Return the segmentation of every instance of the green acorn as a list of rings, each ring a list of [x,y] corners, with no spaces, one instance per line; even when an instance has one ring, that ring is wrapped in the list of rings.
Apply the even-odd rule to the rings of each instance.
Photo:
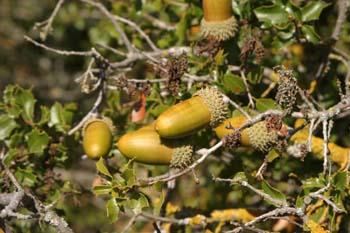
[[[108,154],[111,148],[112,144],[113,133],[114,129],[112,121],[106,117],[101,118],[92,118],[88,120],[85,124],[83,128],[83,148],[85,153],[89,158],[93,159],[97,159]]]
[[[223,100],[221,94],[214,88],[205,88],[196,92],[193,97],[177,104],[171,107],[161,114],[156,121],[155,128],[160,136],[166,138],[180,138],[188,136],[208,126],[215,127],[223,121],[227,113],[227,104]]]
[[[173,167],[180,168],[185,168],[193,162],[193,147],[187,143],[180,141],[174,141],[161,139],[155,130],[148,128],[142,128],[139,130],[131,132],[126,134],[120,138],[116,145],[121,153],[126,157],[130,159],[133,159],[138,162],[155,165],[169,165]]]

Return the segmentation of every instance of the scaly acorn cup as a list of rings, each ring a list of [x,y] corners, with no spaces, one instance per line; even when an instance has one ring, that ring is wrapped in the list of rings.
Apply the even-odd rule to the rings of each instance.
[[[108,154],[111,149],[112,143],[113,133],[114,129],[112,121],[108,118],[105,117],[101,118],[92,118],[88,120],[85,124],[83,128],[83,148],[86,155],[91,159],[97,159]]]
[[[237,29],[237,23],[235,18],[232,13],[232,5],[231,0],[203,0],[202,4],[204,17],[201,22],[201,33],[203,37],[213,37],[220,41],[226,40],[234,36]]]
[[[196,92],[193,97],[177,104],[171,107],[161,114],[156,121],[155,128],[159,135],[164,138],[168,138],[172,139],[186,137],[208,126],[215,127],[223,121],[227,112],[227,105],[224,101],[220,93],[215,88],[205,88]]]
[[[121,153],[126,157],[130,159],[134,159],[137,163],[138,162],[155,165],[170,165],[171,167],[182,168],[182,169],[190,165],[193,161],[193,147],[190,145],[180,141],[173,141],[161,139],[157,132],[153,129],[145,128],[141,128],[140,130],[134,131],[126,134],[120,138],[116,145]]]
[[[330,153],[330,157],[332,161],[333,162],[339,165],[340,169],[341,170],[342,170],[347,166],[348,162],[348,153],[350,153],[350,148],[345,148],[338,145],[332,142],[328,142],[328,146]],[[312,136],[311,141],[311,149],[314,155],[315,154],[318,158],[323,158],[323,138],[315,137],[317,136]],[[293,136],[289,139],[295,143],[305,143],[308,139],[309,132],[308,127],[304,128],[305,129],[300,130],[293,135]],[[295,126],[296,128],[301,125],[304,121],[305,120],[300,119],[296,121]]]
[[[265,152],[269,150],[273,145],[277,143],[279,139],[279,135],[285,128],[285,126],[281,126],[281,129],[268,129],[266,121],[261,121],[256,123],[250,127],[245,129],[240,132],[240,144],[243,146],[251,146],[256,149],[260,151]],[[236,117],[228,118],[220,125],[214,129],[217,136],[222,139],[235,131],[233,129],[229,129],[230,127],[237,128],[241,127],[246,121],[246,118],[242,116],[238,116]]]

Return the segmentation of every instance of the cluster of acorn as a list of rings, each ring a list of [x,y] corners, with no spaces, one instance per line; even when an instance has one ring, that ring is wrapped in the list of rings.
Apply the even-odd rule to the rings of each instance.
[[[158,165],[169,165],[176,168],[185,168],[193,162],[193,147],[190,142],[189,136],[208,126],[212,127],[220,139],[223,138],[226,142],[235,144],[237,146],[227,145],[227,147],[232,148],[239,146],[251,146],[262,151],[266,150],[270,144],[277,140],[278,136],[278,129],[274,130],[270,129],[265,121],[259,122],[237,134],[233,135],[232,127],[237,128],[246,122],[245,117],[235,117],[224,120],[228,110],[227,105],[223,100],[221,93],[214,88],[207,87],[198,91],[190,98],[171,107],[161,114],[152,125],[145,126],[135,131],[125,134],[117,141],[116,145],[119,150],[124,156],[137,162]],[[89,158],[96,159],[108,154],[112,146],[113,125],[107,118],[98,119],[94,118],[86,123],[83,130],[83,145],[84,151]],[[236,142],[230,142],[229,138],[239,138]],[[231,129],[226,126],[230,125]]]

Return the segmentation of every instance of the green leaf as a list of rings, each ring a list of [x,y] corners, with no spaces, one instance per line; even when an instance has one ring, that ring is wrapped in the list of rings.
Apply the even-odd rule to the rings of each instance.
[[[97,163],[96,161],[96,166],[98,171],[107,176],[111,178],[113,178],[109,171],[107,167],[105,166],[103,157],[101,157]]]
[[[234,175],[233,179],[235,180],[248,181],[248,180],[244,172],[238,172]]]
[[[34,112],[34,106],[36,101],[31,91],[29,90],[25,90],[19,87],[16,100],[17,103],[22,109],[21,115],[24,120],[29,122],[33,122]]]
[[[128,202],[128,206],[132,209],[135,214],[139,214],[141,213],[143,208],[145,208],[149,206],[149,204],[148,200],[144,194],[140,193],[135,193]]]
[[[267,156],[268,160],[269,164],[270,163],[275,160],[275,159],[279,157],[279,153],[274,149],[270,150],[270,151]]]
[[[24,169],[17,167],[17,169],[15,173],[15,176],[20,183],[24,186],[29,186],[29,187],[33,186],[37,182],[37,178],[34,174],[32,170],[32,168],[27,167]]]
[[[112,187],[108,185],[104,185],[102,186],[94,186],[92,192],[93,190],[93,192],[96,196],[99,195],[107,195],[112,192]]]
[[[301,29],[303,33],[304,34],[306,39],[312,43],[316,44],[317,43],[320,41],[320,37],[316,32],[313,26],[307,25],[303,25]]]
[[[34,106],[36,101],[31,91],[32,90],[27,90],[22,88],[18,86],[8,85],[4,92],[4,103],[6,103],[6,109],[8,113],[14,117],[18,117],[20,115],[22,116],[23,120],[29,123],[33,123],[34,111]]]
[[[61,132],[66,133],[70,127],[70,125],[74,116],[76,109],[76,104],[72,103],[68,104],[63,107],[60,103],[57,102],[51,107],[50,112],[50,117],[49,124],[48,122],[49,127],[55,126],[56,129]]]
[[[264,112],[271,109],[278,109],[278,107],[274,100],[269,98],[260,98],[255,100],[256,103],[256,107],[259,112]]]
[[[12,132],[16,127],[17,129],[17,125],[16,121],[9,116],[7,115],[0,115],[0,140],[3,140],[10,136]]]
[[[27,146],[29,154],[30,153],[39,154],[39,155],[43,154],[44,149],[47,147],[49,142],[51,138],[47,133],[43,131],[41,133],[38,129],[34,129],[26,135]]]
[[[287,25],[289,21],[289,16],[287,11],[280,5],[272,5],[270,6],[262,6],[255,9],[254,8],[254,12],[256,16],[260,22],[266,22],[279,27],[283,27]]]
[[[303,182],[302,188],[303,188],[305,194],[307,195],[310,191],[322,188],[326,186],[326,182],[324,178],[325,177],[319,176],[321,177],[311,178],[310,178],[304,181]]]
[[[310,3],[301,9],[302,17],[302,21],[305,22],[306,22],[319,19],[319,17],[323,9],[331,5],[330,3],[326,3],[322,1],[311,1]]]
[[[41,114],[40,121],[36,123],[39,125],[42,125],[47,123],[50,119],[50,109],[49,111],[48,107],[44,106],[40,106],[41,112]]]
[[[248,73],[247,78],[249,82],[253,84],[257,84],[260,83],[261,79],[263,75],[263,67],[256,65],[252,65],[250,68],[251,71]]]
[[[127,187],[133,187],[135,185],[136,181],[136,179],[135,172],[133,168],[127,168],[129,169],[125,169],[124,173],[123,171],[123,176],[125,179]]]
[[[348,186],[349,184],[349,180],[348,173],[344,171],[343,172],[339,172],[335,174],[334,178],[332,179],[332,183],[337,189],[341,191],[345,190]]]
[[[274,188],[264,180],[262,180],[262,188],[265,193],[269,195],[273,198],[282,201],[283,203],[287,203],[285,195],[278,190]],[[275,205],[275,204],[265,199],[265,201],[273,205]]]
[[[245,87],[244,83],[241,77],[238,76],[231,73],[228,73],[224,75],[223,80],[223,88],[228,92],[233,92],[234,94],[238,94],[245,91],[246,90]]]
[[[289,14],[294,16],[298,21],[301,21],[302,19],[302,15],[301,8],[295,5],[289,0],[287,4],[285,10],[286,8],[286,10]]]
[[[59,103],[57,102],[51,107],[50,112],[50,116],[49,127],[56,126],[56,128],[60,131],[65,132],[64,128],[63,126],[65,122],[64,118],[64,114],[62,105]]]
[[[108,219],[112,222],[116,222],[114,221],[118,220],[120,209],[117,202],[115,198],[112,198],[107,201],[106,206],[107,215]]]

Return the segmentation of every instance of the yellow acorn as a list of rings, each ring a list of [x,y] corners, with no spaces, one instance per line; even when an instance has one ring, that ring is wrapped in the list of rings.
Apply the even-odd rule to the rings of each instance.
[[[203,0],[202,2],[203,12],[204,16],[201,22],[201,32],[202,36],[207,37],[213,37],[220,41],[226,40],[234,36],[237,29],[237,23],[235,18],[232,13],[232,4],[231,0]]]
[[[240,132],[240,145],[245,146],[251,146],[258,150],[265,152],[269,150],[271,146],[277,143],[279,138],[279,134],[285,130],[285,126],[281,125],[281,129],[269,129],[268,125],[266,121],[260,121],[249,127],[245,129]],[[246,122],[246,118],[242,116],[237,116],[239,117],[234,117],[227,119],[219,126],[214,129],[217,136],[221,139],[229,135],[234,132],[234,129],[229,129],[231,125],[234,128],[238,128]],[[231,143],[228,137],[227,139],[227,144]]]
[[[160,138],[156,131],[152,129],[147,127],[148,128],[142,128],[139,130],[131,132],[126,134],[120,138],[116,145],[121,153],[126,157],[130,159],[134,159],[137,163],[138,162],[155,165],[169,165],[173,167],[182,168],[186,167],[192,163],[193,155],[193,148],[191,145],[183,143],[184,142],[165,140]]]
[[[108,154],[111,148],[112,144],[113,125],[110,119],[105,117],[101,119],[97,118],[90,119],[86,122],[83,128],[83,148],[85,153],[89,158],[93,159],[97,159]]]
[[[224,119],[227,112],[227,104],[223,100],[221,95],[215,88],[205,88],[196,92],[193,97],[177,104],[171,107],[161,114],[156,121],[155,128],[160,136],[166,138],[181,138],[192,134],[208,126],[215,127]]]

